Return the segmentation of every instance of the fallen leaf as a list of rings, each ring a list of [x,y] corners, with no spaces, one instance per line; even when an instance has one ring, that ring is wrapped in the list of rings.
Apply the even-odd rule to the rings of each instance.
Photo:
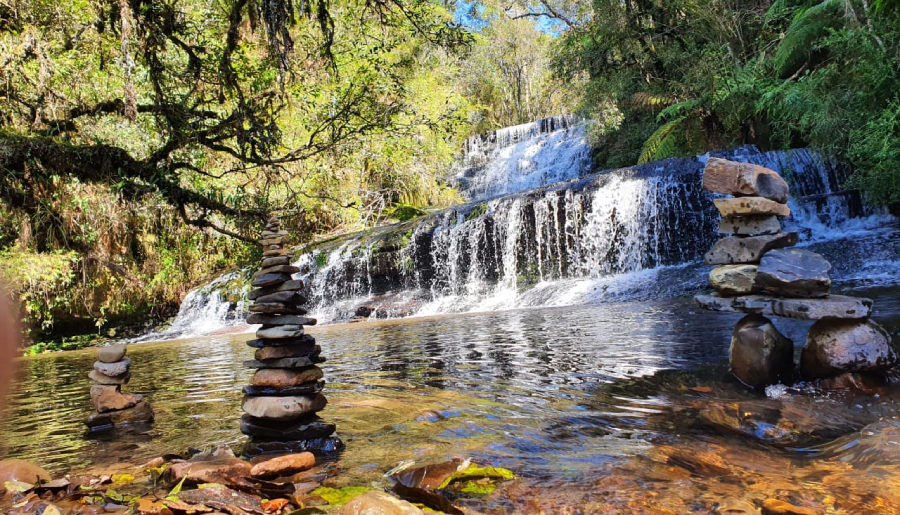
[[[15,480],[3,482],[7,491],[17,493],[24,493],[34,488],[33,484]]]
[[[701,386],[696,386],[689,389],[699,393],[709,393],[713,390],[712,389],[711,387]]]
[[[280,510],[290,502],[285,499],[273,499],[275,500],[263,501],[262,506],[263,510],[267,513],[272,513]]]
[[[311,494],[316,495],[326,500],[331,505],[341,505],[345,504],[350,500],[372,489],[371,488],[358,486],[356,487],[348,487],[337,489],[326,487],[319,487],[312,491]]]

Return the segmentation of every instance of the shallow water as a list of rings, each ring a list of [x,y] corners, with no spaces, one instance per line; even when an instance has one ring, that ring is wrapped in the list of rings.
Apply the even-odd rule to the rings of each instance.
[[[334,485],[383,484],[383,474],[403,460],[438,461],[459,455],[512,469],[522,478],[478,505],[513,511],[621,512],[649,507],[706,512],[724,502],[755,501],[775,496],[819,509],[842,507],[861,514],[877,504],[878,512],[891,513],[900,506],[900,388],[887,388],[878,398],[840,394],[824,395],[801,386],[771,398],[747,392],[727,378],[727,357],[731,328],[739,316],[697,311],[688,297],[675,300],[614,303],[592,306],[530,309],[311,328],[329,358],[325,366],[329,404],[322,417],[334,421],[348,447],[332,467]],[[240,390],[251,375],[240,363],[253,354],[242,335],[132,345],[133,378],[126,390],[149,396],[158,418],[150,429],[86,439],[81,420],[91,409],[87,376],[95,351],[63,353],[25,359],[1,428],[0,456],[31,459],[56,472],[114,467],[122,463],[139,464],[161,454],[224,443],[239,447],[245,439],[238,429]],[[895,334],[900,328],[900,288],[855,289],[876,299],[876,318]],[[801,343],[809,323],[777,319],[776,324],[789,338]]]

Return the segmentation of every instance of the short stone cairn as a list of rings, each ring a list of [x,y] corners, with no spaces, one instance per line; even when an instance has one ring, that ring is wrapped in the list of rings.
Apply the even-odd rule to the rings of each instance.
[[[122,393],[121,386],[130,382],[131,359],[126,357],[127,345],[121,344],[101,347],[98,352],[98,358],[88,376],[94,383],[90,389],[91,398],[96,410],[85,419],[85,424],[92,430],[100,430],[109,429],[117,425],[140,422],[150,422],[154,420],[154,414],[149,402],[138,394]]]
[[[324,386],[323,371],[316,365],[325,361],[315,339],[304,332],[304,326],[314,325],[317,320],[305,317],[307,311],[303,306],[308,301],[302,293],[303,281],[292,279],[292,274],[299,272],[299,268],[291,265],[288,251],[283,248],[288,233],[280,228],[279,218],[271,218],[264,230],[261,241],[264,250],[261,270],[256,273],[251,284],[254,289],[247,296],[255,302],[248,309],[252,313],[247,319],[247,323],[263,325],[256,333],[256,338],[247,342],[249,346],[256,349],[254,360],[246,361],[245,365],[256,370],[249,385],[243,388],[244,397],[242,407],[246,414],[241,418],[241,432],[253,438],[248,453],[287,451],[310,451],[326,453],[340,450],[344,445],[334,434],[336,425],[322,421],[316,414],[326,406],[327,400],[321,392]]]
[[[716,242],[704,258],[707,264],[717,266],[710,273],[709,282],[716,293],[694,297],[701,307],[714,311],[749,313],[735,325],[730,350],[731,372],[744,384],[753,388],[792,381],[794,376],[793,342],[778,331],[767,315],[816,321],[809,331],[801,356],[799,371],[800,377],[807,380],[826,379],[833,385],[873,384],[881,381],[883,372],[897,365],[898,358],[889,333],[871,319],[872,300],[831,294],[830,264],[823,256],[807,250],[790,248],[798,242],[798,233],[783,232],[779,219],[791,215],[787,203],[789,186],[775,171],[756,165],[710,157],[704,170],[703,189],[709,192],[730,195],[735,198],[717,198],[713,200],[722,217],[718,231],[726,237]]]

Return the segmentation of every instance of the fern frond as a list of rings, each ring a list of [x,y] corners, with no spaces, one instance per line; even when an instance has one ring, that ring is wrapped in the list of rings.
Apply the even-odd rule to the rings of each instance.
[[[679,140],[682,136],[679,130],[688,116],[682,116],[663,125],[646,140],[642,148],[638,163],[641,164],[674,156],[680,153],[681,147]]]
[[[806,63],[815,47],[815,42],[827,34],[828,30],[843,25],[844,21],[843,17],[845,0],[824,0],[809,8],[799,12],[787,30],[783,39],[779,45],[774,60],[778,77],[785,78],[793,74]]]
[[[674,98],[667,96],[654,94],[649,92],[639,92],[632,95],[629,104],[633,107],[651,111],[666,107],[676,102]]]
[[[685,116],[689,112],[700,106],[700,100],[694,99],[674,104],[667,107],[657,115],[657,122],[661,123],[665,120],[677,116]]]
[[[900,9],[900,0],[876,0],[873,4],[874,12],[878,14],[882,14],[890,10]]]

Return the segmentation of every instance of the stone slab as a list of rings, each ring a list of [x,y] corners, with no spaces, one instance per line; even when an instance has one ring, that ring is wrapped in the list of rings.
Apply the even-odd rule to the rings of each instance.
[[[258,277],[269,274],[278,274],[276,273],[292,274],[296,273],[300,271],[299,267],[294,266],[290,265],[275,265],[259,270],[253,277]]]
[[[249,307],[249,312],[272,315],[276,314],[287,315],[304,315],[307,313],[307,309],[300,306],[282,303],[272,302],[260,302],[258,299],[254,304]]]
[[[257,396],[245,396],[241,408],[249,415],[253,417],[277,421],[297,420],[322,410],[327,404],[326,398],[321,394],[314,395],[261,397]]]
[[[714,294],[695,296],[695,300],[701,307],[712,311],[750,313],[779,316],[804,320],[816,320],[828,318],[845,319],[858,319],[870,316],[873,304],[872,300],[866,298],[835,295],[819,299],[802,299],[782,298],[763,295],[753,295],[727,298]]]
[[[281,291],[265,295],[260,296],[255,299],[256,303],[279,303],[296,306],[302,305],[307,302],[307,298],[302,294],[297,291]]]
[[[315,344],[315,338],[309,335],[304,335],[298,338],[278,339],[274,340],[266,339],[253,339],[246,342],[248,346],[255,348],[260,348],[268,346],[273,346],[277,347],[286,346],[311,346]]]
[[[325,383],[324,379],[319,381],[298,386],[276,387],[245,386],[242,391],[245,395],[254,396],[285,396],[306,395],[319,393],[323,390]]]
[[[761,259],[757,277],[757,284],[767,291],[783,297],[823,297],[829,294],[831,283],[829,273],[832,267],[830,263],[821,255],[804,249],[777,249],[766,253]]]
[[[716,267],[710,272],[709,279],[709,283],[720,295],[727,296],[736,296],[754,294],[762,289],[756,284],[757,269],[757,265],[747,264],[741,264],[739,265],[724,265]]]
[[[97,384],[104,385],[120,385],[127,384],[131,378],[131,374],[127,373],[124,375],[116,377],[108,376],[95,370],[89,371],[88,377]]]
[[[265,346],[256,350],[254,358],[261,361],[276,359],[304,357],[311,357],[318,356],[321,352],[321,347],[317,345],[298,345],[294,346]]]
[[[293,369],[260,369],[255,372],[251,379],[251,385],[256,386],[281,388],[291,386],[298,386],[316,382],[324,377],[324,373],[320,368],[313,366],[303,370]]]
[[[702,186],[704,190],[712,192],[738,196],[753,196],[766,198],[782,203],[787,201],[789,193],[789,186],[779,174],[773,170],[750,163],[742,163],[714,157],[710,157],[707,161],[702,178]]]
[[[286,325],[275,327],[258,329],[256,333],[257,339],[294,339],[303,336],[304,334],[303,326],[295,325]]]
[[[249,360],[242,362],[246,367],[256,369],[296,369],[309,367],[326,361],[326,358],[316,355],[305,357],[284,358],[271,360]]]
[[[128,374],[131,364],[131,359],[127,357],[120,361],[112,363],[104,363],[99,361],[95,362],[93,366],[94,370],[108,377],[120,377]]]
[[[714,265],[752,263],[759,262],[763,255],[770,250],[792,246],[800,240],[797,231],[772,235],[745,237],[732,236],[721,239],[715,243],[711,250],[704,257],[706,263]]]
[[[326,422],[315,416],[297,421],[279,423],[264,419],[256,418],[246,414],[242,416],[240,424],[241,430],[245,435],[264,438],[276,438],[288,440],[299,440],[319,438],[330,436],[335,433],[335,424]]]
[[[317,319],[294,315],[273,315],[258,313],[254,313],[247,317],[247,324],[275,325],[280,326],[302,326],[307,325],[309,326],[316,325]]]
[[[781,232],[781,224],[776,216],[771,215],[751,216],[733,216],[722,218],[719,223],[718,232],[720,234],[732,236],[755,236],[776,234]]]
[[[784,204],[760,197],[742,197],[738,198],[714,199],[714,203],[722,217],[753,215],[772,215],[785,217],[790,215],[790,210],[788,206]]]
[[[257,276],[252,282],[250,286],[262,288],[280,285],[291,280],[291,275],[283,273],[275,273],[271,274],[265,274]]]
[[[303,280],[290,280],[278,285],[253,290],[249,292],[248,299],[255,300],[261,297],[279,292],[290,291],[297,291],[302,289],[304,285]]]

